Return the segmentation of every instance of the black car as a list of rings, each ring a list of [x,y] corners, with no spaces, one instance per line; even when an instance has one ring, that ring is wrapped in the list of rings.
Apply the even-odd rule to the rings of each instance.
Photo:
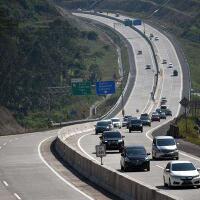
[[[139,131],[143,132],[143,128],[142,121],[139,119],[131,119],[130,123],[129,124],[129,133],[132,131]]]
[[[141,113],[140,120],[142,121],[142,125],[145,126],[151,126],[151,121],[148,114],[146,113],[142,114]]]
[[[101,120],[103,121],[98,121],[95,127],[95,134],[102,133],[105,131],[110,131],[112,128],[109,122],[110,121],[105,121]]]
[[[124,146],[124,135],[123,137],[119,131],[106,131],[104,132],[103,133],[101,137],[100,135],[101,143],[101,144],[105,144],[106,148],[106,150],[119,150],[119,152],[122,152],[122,150]]]
[[[126,126],[128,130],[129,129],[129,125],[130,125],[132,119],[137,119],[137,117],[132,117],[132,116],[128,118]]]
[[[137,169],[150,171],[150,160],[148,156],[151,153],[147,153],[144,147],[145,146],[125,146],[122,152],[121,157],[120,163],[122,172],[123,171],[127,171],[130,169]]]

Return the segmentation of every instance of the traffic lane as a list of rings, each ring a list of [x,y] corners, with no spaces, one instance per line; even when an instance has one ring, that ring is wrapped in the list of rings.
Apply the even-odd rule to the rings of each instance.
[[[125,113],[127,109],[129,113],[130,114],[134,115],[138,115],[139,114],[135,111],[138,109],[139,110],[143,110],[146,106],[147,102],[149,102],[150,96],[151,91],[152,91],[154,80],[154,75],[155,69],[156,69],[151,50],[148,44],[145,39],[132,29],[128,27],[124,27],[118,26],[115,29],[131,42],[131,45],[133,49],[136,62],[136,71],[137,75],[136,78],[135,85],[132,92],[131,93],[130,97],[125,106]],[[89,18],[100,22],[105,24],[113,28],[113,24],[117,22],[116,21],[102,17],[92,15],[84,14],[74,14],[78,16]],[[142,60],[139,56],[136,56],[138,51],[138,44],[142,44],[142,48],[139,49],[144,52],[143,63]],[[145,69],[146,65],[146,64],[150,64],[154,70],[154,71]],[[137,40],[133,40],[136,38],[137,36]],[[140,59],[137,61],[138,57]]]
[[[172,190],[164,187],[163,184],[163,169],[170,160],[151,160],[151,167],[150,172],[145,171],[137,172],[126,172],[125,174],[148,185],[150,185],[169,193],[174,195],[179,196],[183,199],[187,199],[189,198],[191,194],[193,194],[193,198],[192,199],[196,200],[198,199],[200,194],[200,190],[191,188],[187,189],[174,189]],[[127,128],[122,130],[123,135],[125,135],[125,145],[144,145],[147,150],[147,152],[151,152],[151,147],[152,143],[151,141],[146,139],[145,137],[146,137],[144,133],[135,132],[129,133]],[[103,164],[108,166],[122,173],[120,169],[120,159],[121,157],[119,152],[117,151],[107,151],[107,155],[103,159]],[[81,145],[85,147],[87,143],[87,151],[87,152],[90,156],[100,162],[100,158],[96,158],[95,152],[95,148],[94,148],[97,143],[98,145],[100,141],[98,136],[97,136],[93,134],[82,139],[81,144]],[[188,160],[194,163],[197,167],[200,166],[200,161],[192,159],[194,157],[190,157],[180,154],[180,160]],[[88,145],[88,144],[89,139],[90,141],[90,145]],[[158,124],[155,121],[154,125]],[[146,131],[150,128],[145,128]],[[93,144],[92,146],[91,144],[92,142]],[[199,158],[194,158],[197,159]]]
[[[58,134],[56,130],[44,133],[38,133],[31,137],[29,135],[25,136],[19,136],[19,140],[14,142],[5,148],[0,152],[0,169],[3,180],[6,180],[13,189],[18,194],[21,199],[53,199],[51,200],[60,199],[89,199],[87,198],[70,187],[67,187],[65,183],[52,173],[49,168],[46,167],[40,158],[38,154],[38,145],[40,141],[47,137]]]

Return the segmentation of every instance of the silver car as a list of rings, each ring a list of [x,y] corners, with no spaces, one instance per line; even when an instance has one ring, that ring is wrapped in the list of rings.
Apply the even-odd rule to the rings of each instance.
[[[162,159],[170,158],[178,160],[179,158],[179,152],[177,148],[177,145],[174,138],[171,136],[157,136],[153,139],[152,148],[152,157],[153,159],[164,158]]]
[[[191,162],[187,161],[172,161],[168,163],[163,172],[163,176],[164,186],[172,187],[175,186],[196,186],[200,187],[200,175],[199,173],[200,169],[195,167]]]

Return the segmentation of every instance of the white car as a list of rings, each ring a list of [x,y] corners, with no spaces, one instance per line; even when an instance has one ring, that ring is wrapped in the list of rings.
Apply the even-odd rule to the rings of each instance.
[[[175,186],[196,186],[200,187],[200,175],[199,173],[200,169],[195,167],[191,162],[187,161],[172,161],[168,163],[164,170],[163,175],[164,186],[172,187]]]
[[[155,37],[155,41],[158,41],[159,39],[159,37]]]
[[[112,123],[114,128],[121,128],[122,124],[121,126],[121,122],[119,118],[111,118]]]

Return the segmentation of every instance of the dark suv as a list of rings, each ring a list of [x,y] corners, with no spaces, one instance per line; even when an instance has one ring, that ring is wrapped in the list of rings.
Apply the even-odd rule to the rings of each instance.
[[[150,171],[150,160],[148,156],[151,153],[146,153],[144,146],[125,146],[122,152],[121,157],[120,163],[122,172],[123,171],[127,171],[129,169],[143,169],[141,170],[147,169],[145,170]]]
[[[119,150],[119,152],[122,152],[122,150],[124,146],[124,135],[123,137],[119,131],[106,131],[104,132],[103,132],[102,136],[98,137],[101,139],[101,144],[105,144],[106,148],[106,150]]]
[[[148,114],[146,113],[142,114],[141,113],[140,120],[142,121],[142,125],[144,126],[148,125],[146,126],[151,126],[151,120]]]
[[[112,128],[109,122],[109,121],[104,120],[106,121],[101,120],[103,121],[98,121],[96,125],[95,126],[95,134],[102,133],[105,131],[110,131]]]
[[[129,130],[129,133],[131,133],[131,131],[139,131],[143,132],[143,128],[142,121],[139,119],[131,119],[130,123],[129,124],[129,128],[128,126]]]

